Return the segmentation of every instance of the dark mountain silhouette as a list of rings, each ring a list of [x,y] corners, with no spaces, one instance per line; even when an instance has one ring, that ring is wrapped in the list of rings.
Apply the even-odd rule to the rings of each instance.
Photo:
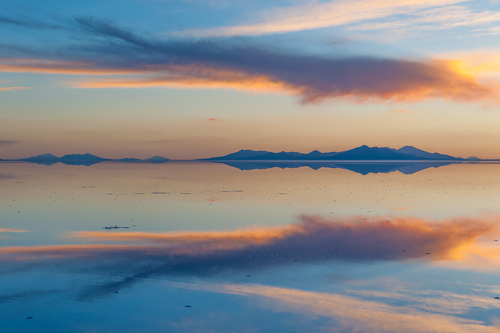
[[[100,157],[87,153],[83,154],[71,154],[65,155],[59,158],[60,161],[102,161],[107,159]]]
[[[299,153],[295,152],[287,152],[281,151],[283,152],[275,153],[271,153],[271,152],[256,156],[257,158],[265,160],[291,160],[302,159],[304,154]],[[246,158],[241,158],[244,159],[254,159],[254,157],[248,157]]]
[[[87,153],[85,154],[70,154],[62,156],[59,160],[61,162],[68,165],[85,165],[87,166],[91,165],[105,161],[110,159],[107,159],[103,158]]]
[[[170,161],[170,159],[160,156],[154,156],[145,160],[148,161],[152,163],[166,163],[164,162]]]
[[[155,156],[146,160],[143,160],[135,158],[111,159],[104,158],[87,153],[85,154],[71,154],[65,155],[60,158],[52,154],[46,154],[20,159],[18,161],[25,161],[33,163],[41,164],[49,166],[59,162],[69,165],[82,165],[89,166],[98,163],[106,161],[125,162],[142,162],[159,163],[163,163],[171,160],[164,157],[159,156]]]
[[[376,147],[371,148],[365,145],[343,152],[331,157],[330,159],[337,160],[418,160],[423,158],[418,157],[414,155],[405,154],[393,151],[389,149]]]
[[[336,152],[322,153],[316,150],[306,154],[294,152],[280,152],[278,153],[263,151],[241,150],[238,152],[219,157],[204,159],[210,161],[233,161],[252,160],[256,161],[279,160],[286,161],[309,160],[401,160],[462,160],[462,159],[447,155],[436,153],[430,153],[411,146],[406,146],[397,150],[391,148],[369,147],[365,145],[353,149],[342,152]]]
[[[22,159],[19,159],[22,161],[26,161],[30,162],[44,165],[49,166],[59,162],[59,158],[56,156],[52,154],[46,153],[48,154],[39,155],[26,158]]]
[[[327,153],[322,153],[316,150],[313,151],[307,154],[304,154],[296,152],[286,152],[284,151],[277,153],[265,151],[241,150],[240,151],[220,157],[209,158],[203,160],[211,160],[215,161],[220,160],[308,160],[325,159],[332,156],[339,154],[335,152]]]
[[[226,155],[221,157],[217,157],[206,159],[204,160],[223,160],[221,159],[228,160],[252,159],[258,156],[268,154],[271,152],[265,151],[244,150],[240,150],[240,151]],[[273,154],[275,153],[270,153]]]
[[[55,161],[57,162],[59,159],[58,157],[52,154],[46,153],[48,154],[39,155],[26,158],[22,159],[19,160],[24,161],[29,161],[33,162],[42,161],[44,162]]]
[[[458,158],[452,156],[443,154],[435,153],[430,153],[412,146],[405,146],[401,148],[396,150],[394,149],[390,149],[392,150],[400,153],[412,155],[419,157],[431,159],[442,160],[453,160]]]
[[[317,150],[314,150],[307,154],[304,155],[307,156],[307,159],[313,159],[311,160],[317,159],[326,158],[340,154],[337,152],[322,153]]]

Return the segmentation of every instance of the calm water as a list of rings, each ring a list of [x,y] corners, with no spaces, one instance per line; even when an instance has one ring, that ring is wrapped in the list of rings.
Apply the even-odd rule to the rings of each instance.
[[[233,165],[202,163],[131,164],[106,162],[88,166],[55,165],[49,166],[25,163],[0,163],[0,332],[403,332],[498,332],[500,324],[500,291],[500,164],[400,165],[367,164],[333,165]]]

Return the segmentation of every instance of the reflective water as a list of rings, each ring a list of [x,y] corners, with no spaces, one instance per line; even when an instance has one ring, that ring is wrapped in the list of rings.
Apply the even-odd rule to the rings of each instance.
[[[500,283],[500,223],[498,205],[500,194],[500,164],[464,164],[409,166],[354,164],[347,168],[327,166],[293,166],[241,167],[215,163],[169,163],[161,164],[105,162],[88,166],[56,164],[49,166],[26,163],[0,163],[0,332],[420,332],[457,332],[498,331],[500,324]]]

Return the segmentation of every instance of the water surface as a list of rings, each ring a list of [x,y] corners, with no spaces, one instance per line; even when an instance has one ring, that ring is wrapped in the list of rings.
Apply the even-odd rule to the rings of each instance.
[[[277,332],[459,332],[496,331],[499,323],[500,293],[498,201],[500,197],[500,164],[464,164],[404,166],[352,164],[348,168],[316,165],[249,167],[212,163],[104,163],[87,166],[56,164],[48,166],[26,163],[0,163],[0,332],[139,332]]]

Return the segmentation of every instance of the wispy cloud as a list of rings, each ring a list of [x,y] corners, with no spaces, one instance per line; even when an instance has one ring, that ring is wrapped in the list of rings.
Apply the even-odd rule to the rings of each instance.
[[[182,31],[177,35],[192,35],[200,37],[219,36],[256,35],[271,34],[313,29],[351,24],[363,21],[387,17],[400,14],[409,14],[422,9],[459,3],[463,0],[405,0],[401,1],[379,0],[356,0],[352,1],[338,0],[319,3],[313,1],[297,6],[271,9],[261,13],[249,23],[241,25]]]
[[[401,17],[397,17],[380,22],[374,22],[359,24],[355,24],[347,28],[347,30],[357,31],[362,30],[366,31],[371,30],[396,30],[400,32],[407,29],[413,33],[419,30],[425,30],[432,31],[446,29],[451,29],[461,27],[468,27],[487,26],[500,21],[500,12],[487,10],[475,12],[465,6],[445,6],[416,12],[409,16]]]

